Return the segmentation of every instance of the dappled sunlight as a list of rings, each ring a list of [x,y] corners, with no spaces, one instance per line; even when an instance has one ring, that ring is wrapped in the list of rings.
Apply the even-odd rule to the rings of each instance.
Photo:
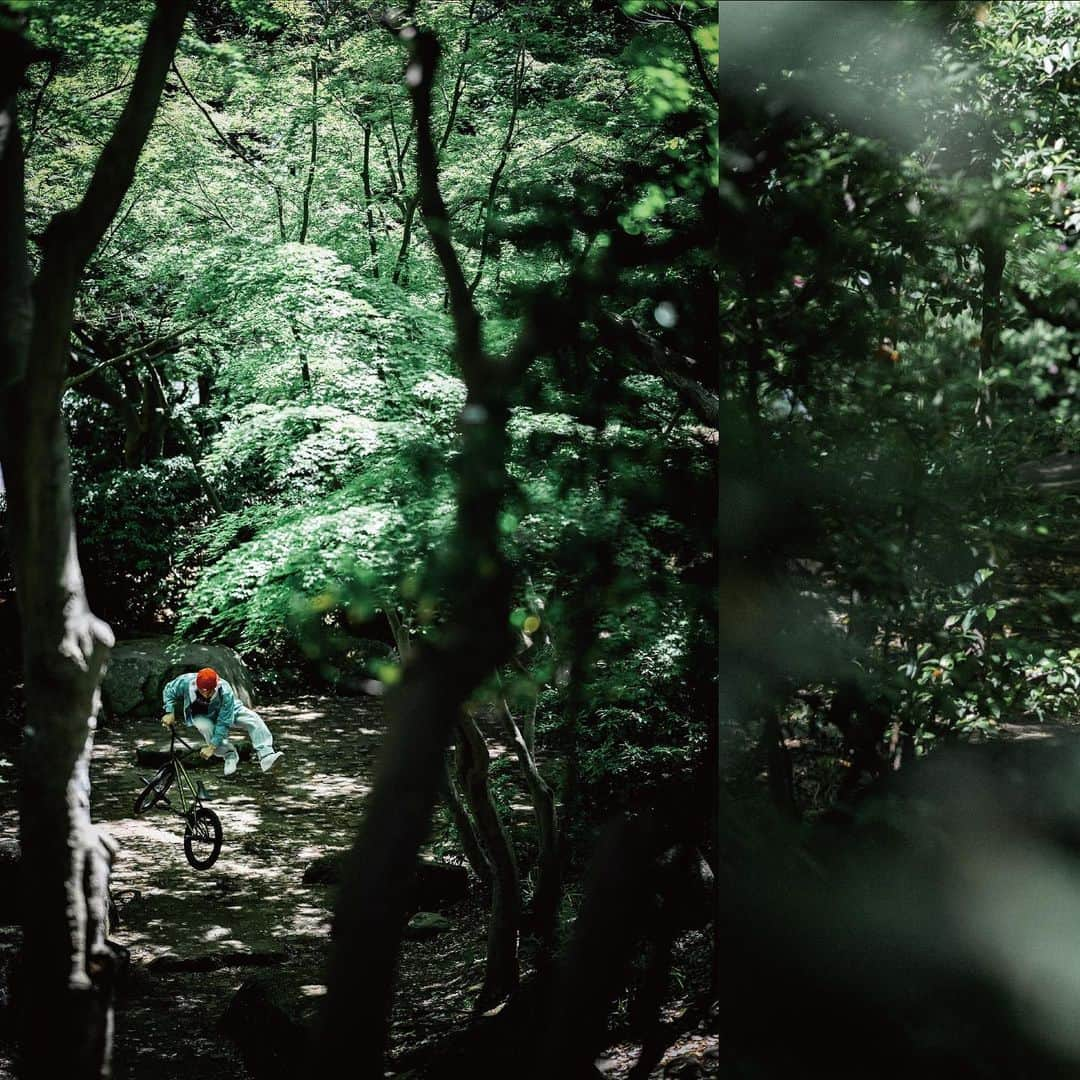
[[[120,845],[113,872],[113,888],[122,912],[115,939],[129,949],[137,966],[162,956],[193,957],[225,950],[228,954],[279,948],[283,941],[324,939],[329,935],[331,890],[303,888],[300,881],[307,865],[325,853],[349,847],[359,825],[364,799],[370,790],[369,763],[381,731],[376,703],[362,701],[306,699],[295,707],[279,704],[261,709],[284,756],[271,773],[263,773],[255,760],[242,761],[234,777],[225,778],[218,765],[196,769],[191,775],[206,789],[206,802],[221,818],[224,836],[221,855],[211,870],[200,872],[189,866],[183,852],[184,823],[178,815],[159,806],[139,817],[133,816],[133,803],[152,767],[133,765],[137,750],[162,749],[168,744],[152,722],[102,730],[95,744],[92,766],[94,816]]]
[[[332,914],[329,908],[311,904],[299,904],[288,918],[277,925],[276,933],[281,936],[312,937],[324,937],[330,933]]]
[[[362,782],[355,778],[339,776],[328,773],[316,773],[311,778],[311,782],[318,787],[320,796],[325,797],[332,797],[336,795],[355,794],[363,795],[370,791],[370,785]]]

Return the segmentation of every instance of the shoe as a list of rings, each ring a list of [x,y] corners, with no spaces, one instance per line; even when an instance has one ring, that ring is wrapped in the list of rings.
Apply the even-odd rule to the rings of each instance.
[[[238,757],[235,756],[227,758],[224,765],[223,775],[227,777],[231,776],[237,771]]]
[[[279,759],[283,756],[283,752],[277,751],[266,755],[260,759],[260,764],[263,772],[269,772]]]

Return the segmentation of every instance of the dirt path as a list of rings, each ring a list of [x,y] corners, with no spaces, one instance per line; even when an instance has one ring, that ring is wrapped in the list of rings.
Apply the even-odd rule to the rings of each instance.
[[[259,708],[285,755],[269,775],[251,761],[242,762],[233,778],[224,779],[219,767],[198,770],[223,825],[224,841],[220,859],[208,871],[196,871],[185,861],[182,822],[160,808],[136,819],[131,808],[147,769],[134,766],[135,750],[168,746],[156,721],[100,730],[95,742],[92,766],[93,816],[121,845],[111,881],[122,919],[112,938],[131,951],[130,972],[118,1001],[113,1073],[122,1080],[169,1080],[197,1076],[204,1080],[246,1075],[240,1055],[220,1022],[228,1002],[246,979],[258,972],[299,1020],[314,1012],[325,989],[322,975],[334,898],[333,887],[302,884],[303,870],[318,856],[347,848],[355,836],[384,724],[377,700],[312,697]],[[405,941],[391,1033],[392,1052],[412,1048],[468,1021],[470,998],[481,981],[484,950],[484,915],[476,902],[466,901],[448,912],[455,929],[430,941]],[[13,752],[0,753],[0,833],[17,834]],[[187,960],[222,953],[236,961],[209,971],[166,971],[171,959]],[[4,929],[0,947],[10,957],[16,941],[13,929]],[[255,969],[245,965],[254,953],[273,962]],[[10,1065],[0,1047],[0,1078]]]
[[[257,975],[296,1020],[310,1019],[325,991],[323,974],[334,896],[333,887],[302,884],[303,870],[318,856],[349,847],[357,830],[384,724],[378,700],[312,697],[259,708],[285,755],[272,772],[264,775],[254,761],[242,762],[234,778],[224,779],[218,765],[198,772],[223,823],[224,843],[218,862],[207,871],[194,871],[183,856],[183,822],[160,808],[136,819],[131,808],[148,768],[133,765],[136,749],[164,748],[168,743],[155,721],[101,730],[95,742],[92,771],[94,817],[121,845],[111,881],[122,921],[111,937],[132,952],[130,970],[118,1002],[113,1074],[120,1080],[223,1080],[246,1075],[239,1051],[220,1021],[227,1005],[246,979]],[[469,1025],[471,1003],[482,982],[486,917],[478,896],[444,910],[454,929],[427,941],[404,941],[390,1032],[390,1052],[395,1057]],[[13,753],[0,754],[0,831],[16,834]],[[629,1045],[612,1048],[609,1076],[624,1077],[635,1057]],[[229,962],[206,971],[171,970],[171,964],[214,955]],[[453,846],[449,834],[435,836],[427,852],[444,858]],[[14,931],[0,929],[0,950],[10,955],[15,943]],[[7,1074],[0,1049],[0,1079]],[[248,966],[261,956],[266,966]]]

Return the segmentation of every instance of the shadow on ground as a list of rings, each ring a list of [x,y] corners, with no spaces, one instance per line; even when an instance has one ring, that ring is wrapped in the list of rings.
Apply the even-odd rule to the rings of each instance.
[[[119,842],[111,885],[121,918],[111,937],[131,952],[131,965],[118,996],[113,1075],[119,1080],[223,1080],[247,1075],[242,1059],[221,1018],[244,981],[255,975],[294,1020],[311,1021],[325,992],[323,977],[334,899],[333,886],[303,884],[304,869],[317,857],[350,847],[358,827],[385,725],[378,700],[309,697],[259,708],[284,756],[267,775],[254,761],[242,761],[236,775],[225,780],[218,764],[198,771],[223,826],[223,849],[213,868],[198,872],[187,863],[183,849],[183,822],[161,807],[135,818],[132,805],[150,768],[135,766],[136,751],[167,748],[168,740],[156,720],[99,730],[92,762],[93,818]],[[484,901],[475,892],[444,912],[453,929],[432,939],[403,942],[390,1027],[390,1060],[432,1044],[470,1024],[472,1003],[482,983],[486,933]],[[0,832],[16,836],[14,749],[0,750]],[[613,1080],[626,1076],[636,1056],[636,1045],[627,1043],[609,1049],[606,1070]],[[450,827],[444,819],[426,853],[448,858]],[[17,945],[17,930],[0,927],[0,960],[9,961]],[[9,1074],[10,1056],[0,1045],[0,1080]],[[492,738],[493,759],[508,749]],[[185,964],[199,965],[209,970],[177,970]]]
[[[115,1056],[116,1077],[243,1076],[243,1063],[219,1021],[234,993],[256,968],[297,1019],[307,1019],[318,1007],[333,904],[332,887],[302,884],[303,871],[316,857],[349,847],[356,832],[384,727],[379,703],[370,699],[309,698],[259,709],[285,756],[265,775],[254,761],[242,762],[235,776],[225,779],[217,766],[199,772],[224,827],[221,857],[208,871],[193,870],[183,856],[183,821],[159,807],[136,819],[131,810],[146,770],[134,767],[135,750],[161,747],[166,743],[155,722],[100,731],[95,744],[92,771],[95,817],[121,845],[113,871],[113,889],[122,920],[112,937],[131,951],[131,972],[119,1002]],[[409,1048],[467,1021],[470,991],[481,980],[484,938],[483,912],[467,901],[450,912],[456,930],[438,940],[405,943],[391,1047]],[[162,969],[211,956],[223,966],[198,972]]]

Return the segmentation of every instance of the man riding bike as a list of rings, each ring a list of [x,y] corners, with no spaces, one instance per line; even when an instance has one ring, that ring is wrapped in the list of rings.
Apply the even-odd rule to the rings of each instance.
[[[187,726],[194,726],[207,743],[199,752],[205,759],[215,755],[224,758],[224,776],[231,776],[237,769],[239,754],[228,738],[232,726],[240,727],[250,740],[263,772],[268,772],[282,756],[282,752],[274,750],[272,734],[259,715],[241,703],[232,687],[211,668],[204,668],[196,673],[182,674],[168,683],[163,690],[163,701],[166,712],[162,719],[162,726],[173,727],[179,714],[183,717]]]

